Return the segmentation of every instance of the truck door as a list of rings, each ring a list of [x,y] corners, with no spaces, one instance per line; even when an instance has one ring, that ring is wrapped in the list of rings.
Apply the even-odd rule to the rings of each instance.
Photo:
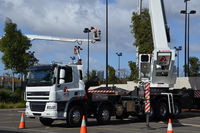
[[[62,101],[67,101],[73,98],[77,98],[81,96],[81,94],[79,86],[79,76],[78,69],[75,67],[66,66],[64,67],[60,67],[59,72],[58,88],[56,89],[58,89],[57,100]]]

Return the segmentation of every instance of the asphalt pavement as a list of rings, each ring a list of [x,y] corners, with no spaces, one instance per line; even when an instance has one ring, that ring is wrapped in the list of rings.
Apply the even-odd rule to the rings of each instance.
[[[39,121],[40,120],[36,119],[25,118],[25,122],[26,128],[24,129],[19,129],[19,124],[21,117],[21,113],[25,110],[23,109],[0,109],[0,133],[54,133],[78,133],[80,132],[80,128],[70,128],[66,127],[66,125],[65,121],[55,121],[51,127],[47,126],[43,126]],[[145,120],[141,120],[135,117],[130,117],[129,119],[121,120],[117,120],[113,118],[112,118],[111,122],[107,125],[98,125],[95,119],[88,119],[87,125],[87,129],[88,133],[166,133],[168,124],[167,120],[165,121],[156,121],[150,122],[150,127],[151,125],[152,129],[147,129],[146,126]],[[175,133],[200,133],[200,111],[185,111],[187,112],[183,112],[178,120],[172,120],[173,125],[173,129]]]

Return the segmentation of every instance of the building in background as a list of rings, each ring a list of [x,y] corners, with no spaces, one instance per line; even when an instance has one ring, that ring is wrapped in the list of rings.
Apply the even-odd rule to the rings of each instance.
[[[7,88],[11,89],[12,87],[12,77],[8,75],[9,76],[0,76],[0,88]],[[20,78],[18,78],[14,77],[15,84],[15,88],[20,88],[21,86],[21,82]]]
[[[102,81],[104,80],[104,71],[97,71],[97,76],[101,82]]]

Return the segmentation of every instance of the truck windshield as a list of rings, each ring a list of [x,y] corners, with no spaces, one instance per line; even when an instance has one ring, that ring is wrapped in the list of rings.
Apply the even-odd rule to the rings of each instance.
[[[53,71],[50,69],[43,69],[41,70],[30,70],[30,72],[28,74],[27,86],[49,86],[53,85],[54,81],[53,75]]]

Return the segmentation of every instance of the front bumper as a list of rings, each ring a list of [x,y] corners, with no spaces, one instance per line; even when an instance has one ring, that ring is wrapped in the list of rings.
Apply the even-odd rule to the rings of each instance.
[[[34,118],[40,118],[40,117],[44,118],[59,119],[66,119],[66,112],[62,111],[57,111],[57,103],[53,102],[47,102],[45,105],[44,109],[40,109],[42,108],[39,106],[35,106],[33,107],[30,102],[26,102],[26,107],[25,114],[27,117]]]

